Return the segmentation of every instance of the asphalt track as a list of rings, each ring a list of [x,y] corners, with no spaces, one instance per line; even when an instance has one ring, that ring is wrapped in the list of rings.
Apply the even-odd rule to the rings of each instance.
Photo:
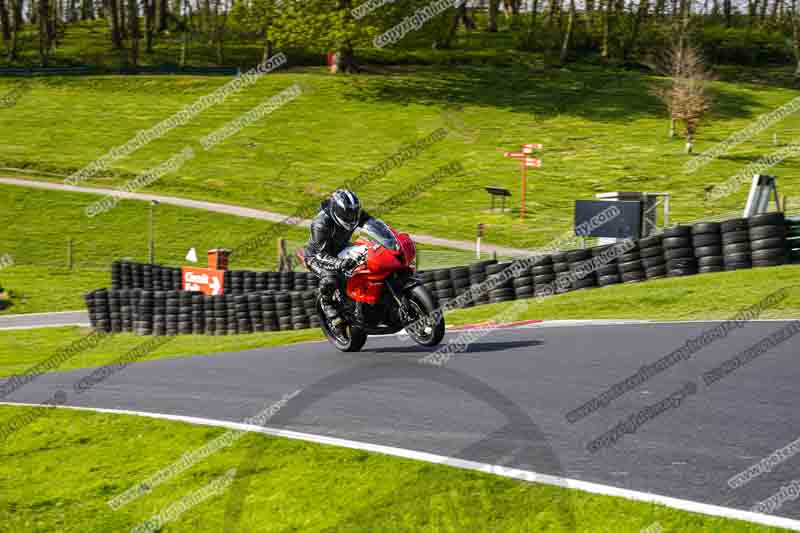
[[[143,362],[128,367],[79,395],[73,392],[73,384],[91,371],[83,370],[43,375],[2,400],[8,402],[43,403],[59,389],[66,390],[69,405],[182,415],[239,422],[294,391],[303,390],[309,397],[298,410],[287,407],[268,422],[268,426],[487,462],[626,489],[744,510],[772,495],[798,476],[800,457],[790,458],[736,490],[728,487],[727,479],[800,437],[800,336],[789,339],[708,387],[700,376],[789,323],[766,321],[748,323],[575,423],[565,420],[566,413],[720,323],[660,323],[534,327],[495,330],[452,357],[444,368],[419,364],[418,360],[431,352],[396,336],[369,339],[363,353],[341,354],[326,343],[307,343],[277,348]],[[586,444],[629,416],[673,394],[689,381],[696,383],[699,390],[611,445],[591,454]],[[800,501],[789,501],[772,514],[793,519],[800,519]],[[514,412],[523,413],[535,426],[534,430],[514,422]],[[540,459],[550,451],[556,461]],[[445,340],[453,340],[461,333],[453,332]]]

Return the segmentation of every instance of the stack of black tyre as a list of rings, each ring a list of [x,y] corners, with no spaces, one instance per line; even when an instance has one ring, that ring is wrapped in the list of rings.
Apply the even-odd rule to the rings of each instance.
[[[291,298],[288,292],[277,292],[275,295],[275,306],[278,325],[278,329],[282,331],[292,329],[291,310]]]
[[[788,258],[792,264],[796,264],[800,263],[800,217],[787,217],[786,221],[787,229],[787,239],[786,243]]]
[[[228,278],[229,279],[225,279],[225,292],[228,292],[230,294],[236,294],[240,293],[244,291],[244,271],[229,271]]]
[[[480,261],[472,264],[468,267],[469,271],[469,276],[470,286],[473,287],[477,286],[485,282],[487,275],[486,269],[490,265],[497,263],[493,259],[488,261]],[[477,297],[473,299],[473,305],[479,305],[488,304],[490,300],[488,291],[482,291]]]
[[[263,331],[275,331],[279,330],[276,307],[275,294],[267,292],[259,295],[261,303],[260,306],[262,314],[260,323],[263,325]]]
[[[177,333],[182,334],[190,334],[193,332],[192,319],[192,300],[193,292],[179,291],[178,294],[177,329]]]
[[[721,230],[722,224],[715,222],[702,222],[692,225],[692,240],[694,251],[699,273],[710,273],[719,272],[724,270],[724,253]]]
[[[310,322],[305,301],[305,291],[295,291],[290,291],[292,329],[305,329],[310,327]]]
[[[537,296],[545,296],[552,294],[553,286],[555,279],[555,272],[553,266],[553,259],[551,255],[544,255],[537,259],[535,263],[531,266],[530,270],[534,284],[534,294]]]
[[[417,277],[421,280],[424,287],[432,294],[436,297],[436,292],[434,272],[433,270],[421,270],[417,272]]]
[[[619,270],[617,261],[613,259],[603,264],[598,266],[594,271],[597,281],[597,286],[604,287],[621,283],[622,279]],[[595,246],[589,250],[593,259],[600,257],[612,247],[609,245]]]
[[[205,319],[205,301],[206,297],[204,294],[197,292],[192,292],[190,302],[190,312],[188,313],[191,323],[191,334],[202,334],[206,332]]]
[[[515,300],[515,293],[513,283],[513,278],[509,277],[503,281],[496,284],[493,289],[489,291],[489,303],[497,303],[507,301]],[[492,278],[497,280],[501,280],[501,273],[512,265],[508,262],[487,265],[486,269],[487,279]]]
[[[781,211],[772,213],[766,213],[754,216],[749,219],[749,232],[752,263],[753,267],[763,267],[778,266],[786,264],[788,257],[786,247],[786,233],[787,229],[785,216]]]
[[[453,288],[453,284],[449,269],[445,268],[432,270],[433,280],[433,291],[436,296],[440,306],[444,306],[454,297],[455,293]]]
[[[749,219],[741,218],[724,221],[720,224],[722,239],[722,250],[725,270],[729,271],[752,267],[749,227]]]
[[[449,269],[454,296],[456,298],[468,290],[470,285],[470,272],[468,267],[458,266]],[[470,301],[462,305],[461,307],[470,307],[474,306],[474,302]]]
[[[534,295],[534,282],[532,272],[529,266],[523,270],[521,270],[520,274],[512,280],[512,284],[514,291],[515,299],[521,299],[532,298]]]
[[[570,280],[570,268],[568,260],[568,252],[560,252],[552,254],[553,268],[555,276],[555,292],[560,294],[568,292],[572,290],[572,284]]]
[[[134,304],[135,311],[134,326],[134,331],[140,335],[149,335],[153,334],[154,295],[153,291],[142,290],[137,292]]]
[[[640,260],[645,273],[646,279],[659,279],[667,276],[667,265],[665,255],[664,257],[663,235],[655,235],[638,240]]]
[[[646,275],[645,268],[642,262],[640,249],[638,242],[623,254],[617,256],[617,264],[618,270],[622,283],[637,283],[647,280]]]
[[[591,249],[582,249],[580,250],[574,250],[567,253],[567,259],[569,264],[572,281],[572,285],[574,289],[581,289],[597,287],[597,277],[595,271],[589,265],[593,256]]]
[[[692,241],[692,226],[678,225],[664,230],[662,243],[666,265],[667,277],[674,277],[698,274],[698,265]]]

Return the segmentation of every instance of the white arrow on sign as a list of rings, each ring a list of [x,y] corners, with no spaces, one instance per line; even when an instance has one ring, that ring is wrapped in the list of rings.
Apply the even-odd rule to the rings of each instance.
[[[220,286],[219,279],[215,276],[213,276],[211,281],[209,284],[212,290],[212,295],[218,295],[220,292]]]

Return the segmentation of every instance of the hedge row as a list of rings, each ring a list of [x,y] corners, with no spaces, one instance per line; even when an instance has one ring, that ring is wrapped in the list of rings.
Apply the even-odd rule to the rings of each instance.
[[[180,268],[116,261],[112,267],[112,290],[100,289],[85,296],[92,326],[100,330],[113,332],[130,331],[145,335],[205,334],[218,335],[318,327],[319,319],[316,308],[317,277],[307,273],[230,271],[226,273],[225,294],[216,296],[180,291]],[[465,305],[470,306],[527,298],[542,294],[563,293],[575,290],[656,279],[800,262],[800,218],[785,219],[783,213],[768,213],[745,219],[737,219],[668,228],[662,234],[642,239],[613,260],[597,268],[593,259],[600,257],[610,246],[565,251],[543,256],[534,264]],[[442,306],[492,276],[498,276],[513,264],[482,261],[471,265],[417,272],[425,286],[431,290]]]

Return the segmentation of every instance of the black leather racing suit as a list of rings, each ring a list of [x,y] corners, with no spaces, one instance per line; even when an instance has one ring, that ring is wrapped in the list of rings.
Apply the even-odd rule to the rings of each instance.
[[[332,298],[340,284],[341,274],[337,269],[337,254],[347,246],[354,231],[350,231],[337,224],[329,213],[329,199],[321,203],[321,212],[311,221],[310,238],[305,249],[305,261],[308,268],[320,278],[319,291],[326,304],[332,304]],[[363,225],[371,216],[362,210],[358,226]]]

